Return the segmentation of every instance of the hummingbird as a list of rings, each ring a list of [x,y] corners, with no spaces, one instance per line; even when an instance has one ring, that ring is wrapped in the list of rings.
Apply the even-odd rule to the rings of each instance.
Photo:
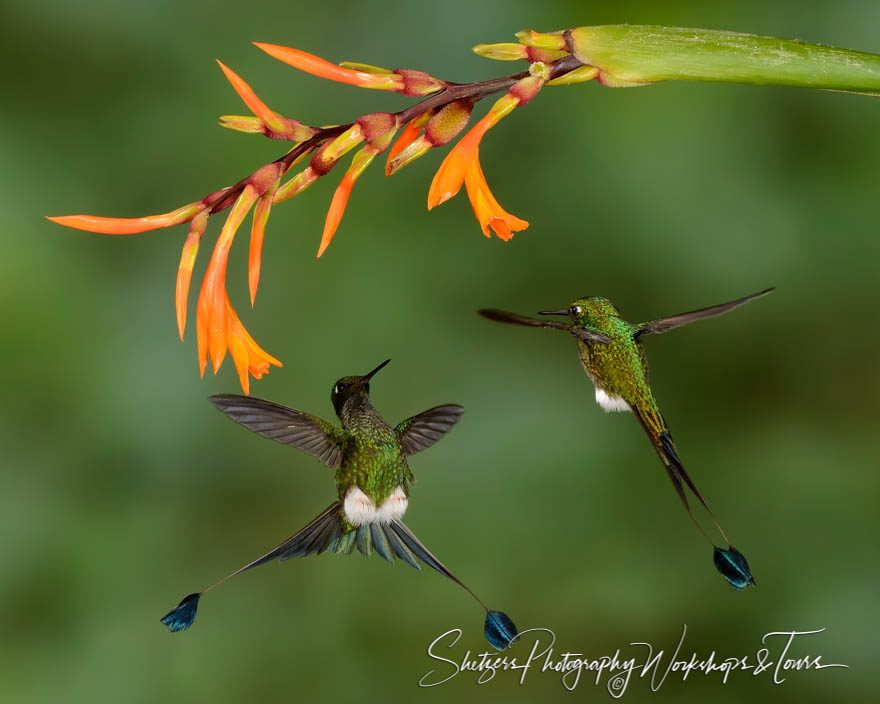
[[[716,568],[734,589],[741,590],[755,582],[744,555],[733,547],[711,510],[686,470],[649,383],[647,359],[641,341],[647,335],[660,334],[695,321],[720,315],[770,293],[774,288],[769,289],[726,303],[637,324],[624,320],[616,306],[608,299],[596,296],[580,298],[572,302],[566,310],[539,311],[539,315],[568,317],[568,323],[531,318],[496,309],[484,309],[477,311],[480,315],[493,321],[561,330],[574,335],[582,366],[595,387],[595,401],[606,412],[632,412],[646,433],[689,516],[714,549],[713,560]],[[709,515],[727,547],[723,548],[715,544],[694,516],[686,495],[685,486],[690,490]]]
[[[465,589],[487,612],[483,631],[490,644],[498,650],[504,650],[517,636],[516,627],[506,614],[490,609],[421,542],[401,520],[408,507],[412,475],[407,458],[433,445],[457,423],[465,409],[458,404],[440,405],[406,419],[391,428],[370,401],[370,382],[374,375],[392,360],[386,360],[367,374],[342,377],[332,387],[331,400],[342,428],[317,416],[261,399],[232,394],[213,395],[209,399],[215,407],[237,423],[265,437],[308,453],[336,472],[337,499],[307,525],[276,547],[199,592],[187,596],[160,621],[172,632],[185,630],[194,623],[199,597],[236,575],[276,559],[281,561],[323,553],[350,554],[355,548],[365,556],[375,553],[392,564],[395,556],[412,567],[421,570],[420,561]]]

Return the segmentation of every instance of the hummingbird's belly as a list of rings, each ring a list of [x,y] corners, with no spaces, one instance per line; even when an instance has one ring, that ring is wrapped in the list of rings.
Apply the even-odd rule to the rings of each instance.
[[[387,524],[402,517],[408,506],[408,499],[402,487],[398,486],[379,507],[357,486],[352,486],[346,494],[343,507],[346,520],[352,525],[357,526],[375,523]]]
[[[622,397],[611,395],[599,386],[595,386],[595,398],[598,405],[607,412],[629,412],[633,409]]]
[[[589,358],[591,353],[590,348],[587,344],[579,340],[578,345],[581,352],[580,356],[580,360],[585,372],[593,383],[595,388],[595,398],[598,405],[606,412],[631,412],[632,408],[621,396],[610,393],[601,386],[596,373],[586,361],[585,357]]]

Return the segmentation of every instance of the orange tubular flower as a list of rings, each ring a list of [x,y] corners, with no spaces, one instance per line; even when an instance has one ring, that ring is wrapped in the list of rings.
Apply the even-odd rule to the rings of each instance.
[[[67,227],[104,234],[125,235],[138,233],[177,225],[191,220],[200,212],[206,208],[205,200],[189,204],[165,214],[136,218],[115,218],[87,215],[47,216],[48,220]]]
[[[299,122],[285,117],[274,112],[259,98],[248,84],[232,70],[227,67],[218,59],[218,64],[235,91],[247,106],[265,127],[267,135],[297,141],[301,141],[312,136],[316,132]],[[225,116],[225,120],[221,117],[221,124],[236,129],[242,129],[243,125],[236,125],[235,116]],[[250,128],[244,131],[252,131]]]
[[[355,155],[349,168],[344,175],[333,196],[326,218],[317,256],[319,259],[330,244],[344,213],[352,187],[363,172],[372,161],[379,150],[371,145],[367,145]]]
[[[515,108],[526,103],[534,97],[546,80],[547,72],[542,65],[537,67],[534,74],[520,80],[501,98],[495,102],[489,113],[474,125],[471,129],[452,149],[441,164],[432,181],[429,191],[427,205],[428,211],[445,202],[457,194],[465,180],[469,181],[467,191],[475,213],[486,236],[490,226],[500,238],[506,241],[512,237],[511,231],[518,231],[526,228],[529,224],[504,211],[491,194],[479,163],[479,145],[486,132]]]
[[[197,297],[196,328],[199,373],[203,377],[209,358],[216,375],[229,351],[245,394],[249,392],[249,376],[259,378],[281,362],[262,349],[247,332],[231,303],[225,285],[229,253],[236,234],[248,212],[253,210],[247,273],[250,302],[254,305],[260,279],[262,248],[272,206],[303,192],[321,177],[329,173],[344,155],[359,146],[333,195],[324,224],[317,257],[322,257],[338,230],[354,184],[376,156],[389,149],[397,130],[404,128],[388,155],[385,174],[390,175],[433,149],[451,143],[466,129],[474,105],[488,96],[508,91],[447,155],[433,179],[428,198],[429,210],[455,195],[464,184],[483,233],[507,240],[529,224],[504,210],[491,193],[479,163],[479,143],[486,132],[513,109],[530,101],[547,82],[564,82],[594,78],[596,69],[583,63],[559,44],[562,36],[530,34],[525,38],[541,46],[485,45],[478,50],[491,58],[525,59],[529,70],[490,80],[467,83],[447,83],[421,71],[401,68],[391,70],[357,63],[334,64],[303,51],[274,44],[256,43],[257,47],[281,61],[319,77],[361,87],[392,91],[422,100],[398,112],[372,112],[349,123],[312,127],[272,110],[239,75],[218,60],[222,72],[253,115],[222,115],[220,125],[234,130],[292,142],[285,153],[234,184],[167,213],[138,218],[113,218],[79,214],[47,218],[66,227],[100,233],[125,235],[191,223],[181,251],[175,286],[175,312],[179,336],[184,339],[190,289],[196,260],[211,215],[231,209],[216,241]],[[293,166],[306,159],[305,168],[292,174]]]
[[[463,184],[466,173],[477,156],[480,142],[485,133],[501,119],[519,105],[519,100],[509,94],[498,100],[488,114],[475,124],[447,155],[434,176],[428,193],[428,211],[448,200],[457,194]]]
[[[203,210],[191,221],[191,228],[182,250],[175,290],[175,304],[178,328],[181,340],[184,340],[188,295],[191,282],[191,278],[201,238],[205,231],[208,220],[208,210]]]
[[[468,196],[483,233],[487,237],[491,237],[488,231],[490,227],[501,240],[508,241],[513,237],[513,233],[527,228],[529,223],[505,211],[496,200],[490,190],[483,173],[477,153],[466,174],[464,180]]]
[[[245,394],[249,394],[249,373],[257,379],[268,373],[271,365],[281,367],[282,363],[261,348],[248,333],[240,321],[227,296],[225,297],[226,339],[229,350],[238,374],[241,386]]]
[[[373,73],[345,68],[329,62],[316,56],[297,49],[268,43],[254,42],[256,46],[274,58],[305,72],[330,80],[372,89],[400,91],[404,88],[404,81],[402,77],[392,73]]]

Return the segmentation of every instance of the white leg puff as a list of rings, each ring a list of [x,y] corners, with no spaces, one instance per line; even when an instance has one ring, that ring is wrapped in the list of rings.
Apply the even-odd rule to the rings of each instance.
[[[595,387],[595,396],[597,404],[607,412],[628,412],[632,410],[629,404],[622,398],[618,396],[610,396],[603,388]]]
[[[370,498],[359,488],[355,486],[347,492],[343,506],[343,510],[347,521],[351,524],[357,526],[363,525],[375,522],[377,513],[376,507]]]
[[[408,506],[408,499],[402,487],[398,486],[394,491],[382,504],[379,508],[376,514],[376,520],[381,523],[389,523],[403,516]]]

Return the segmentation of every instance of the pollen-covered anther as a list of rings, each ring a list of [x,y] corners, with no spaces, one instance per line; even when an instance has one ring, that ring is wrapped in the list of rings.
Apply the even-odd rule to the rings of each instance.
[[[435,78],[424,72],[416,70],[406,69],[395,69],[394,74],[403,78],[403,87],[397,91],[404,95],[414,97],[423,97],[437,92],[447,87],[447,82]]]

